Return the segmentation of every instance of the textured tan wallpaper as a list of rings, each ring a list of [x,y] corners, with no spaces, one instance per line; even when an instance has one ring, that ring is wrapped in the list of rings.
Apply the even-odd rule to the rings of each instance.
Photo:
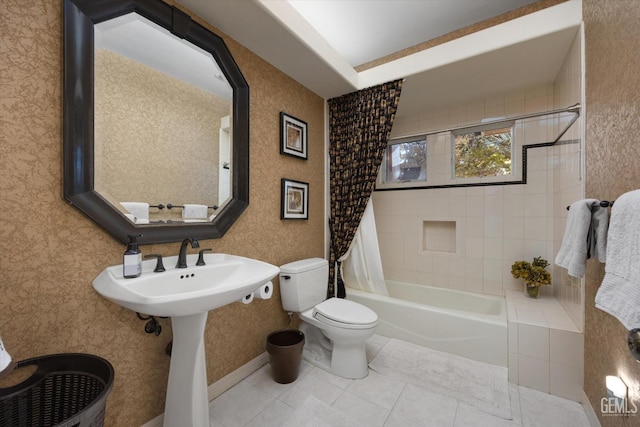
[[[625,192],[640,188],[640,145],[637,138],[640,133],[640,55],[640,25],[640,2],[633,0],[604,1],[600,0],[584,0],[583,7],[585,27],[586,82],[586,197],[613,200]],[[640,407],[640,365],[630,354],[626,344],[627,331],[615,318],[594,307],[595,294],[604,276],[604,265],[597,263],[589,263],[586,275],[585,316],[585,391],[603,426],[638,426],[640,422],[638,417],[601,416],[600,411],[600,399],[606,395],[605,375],[618,375],[627,383],[631,399]]]
[[[102,194],[106,193],[118,201],[146,202],[153,205],[195,203],[211,206],[218,202],[218,170],[219,134],[221,119],[231,114],[231,102],[128,58],[108,50],[95,50],[95,154],[96,160],[95,189]]]
[[[121,308],[101,297],[92,289],[91,282],[105,266],[121,263],[124,247],[65,201],[62,196],[62,3],[49,0],[1,0],[0,5],[0,35],[2,39],[0,67],[0,198],[5,208],[0,230],[0,333],[9,352],[18,360],[45,354],[68,352],[87,352],[105,357],[114,365],[116,379],[107,404],[106,426],[136,426],[148,421],[163,412],[169,361],[163,350],[171,338],[170,320],[160,320],[164,330],[159,337],[145,334],[142,323],[131,311]],[[324,101],[231,39],[225,39],[249,84],[251,92],[250,143],[250,206],[223,239],[200,242],[202,247],[211,247],[218,251],[256,258],[278,265],[298,259],[324,255],[324,164],[323,147]],[[277,291],[273,299],[245,305],[235,303],[209,313],[206,335],[208,382],[212,383],[265,351],[265,339],[268,332],[287,326]],[[309,160],[304,161],[279,154],[279,111],[284,111],[307,122],[309,134]],[[282,176],[310,183],[310,215],[308,221],[280,221],[280,180]],[[144,253],[177,254],[179,243],[141,247]]]

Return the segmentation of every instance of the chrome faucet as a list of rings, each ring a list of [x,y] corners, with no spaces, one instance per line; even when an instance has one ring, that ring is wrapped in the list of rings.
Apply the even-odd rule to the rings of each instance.
[[[186,255],[187,257],[187,244],[190,243],[192,248],[199,248],[199,244],[197,240],[190,238],[185,238],[182,242],[180,249],[177,263],[176,268],[187,268]]]

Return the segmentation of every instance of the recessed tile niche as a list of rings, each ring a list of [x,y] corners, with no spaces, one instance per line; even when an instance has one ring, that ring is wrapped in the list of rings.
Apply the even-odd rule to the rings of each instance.
[[[425,220],[423,223],[423,251],[446,253],[456,254],[456,221],[441,221]]]

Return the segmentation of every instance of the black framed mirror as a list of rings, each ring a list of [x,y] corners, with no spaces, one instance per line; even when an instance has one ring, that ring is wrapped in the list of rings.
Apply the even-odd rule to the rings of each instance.
[[[124,244],[130,234],[143,235],[137,240],[142,244],[178,242],[186,237],[205,239],[222,237],[248,206],[249,198],[249,87],[233,57],[222,39],[201,25],[195,22],[184,12],[159,0],[64,0],[64,87],[63,126],[64,198]],[[230,125],[229,161],[223,161],[229,194],[215,195],[213,201],[201,202],[216,210],[204,220],[161,219],[143,222],[128,213],[118,201],[140,201],[157,209],[166,209],[171,203],[176,211],[192,200],[145,200],[146,195],[110,197],[104,192],[97,191],[96,183],[103,180],[102,157],[96,158],[96,146],[104,144],[100,136],[96,141],[96,88],[95,71],[96,26],[130,14],[137,14],[180,40],[211,56],[220,73],[212,78],[224,81],[229,88],[229,113],[226,118]],[[185,144],[189,144],[188,136],[180,138],[165,151],[164,158],[171,158],[184,150]],[[193,176],[176,180],[176,191],[180,193],[196,186]],[[218,168],[216,164],[199,165],[203,182],[213,188],[218,184],[210,181],[207,168]],[[177,170],[187,171],[191,160],[195,163],[202,156],[196,155],[185,159],[187,166]],[[137,146],[138,138],[128,139],[126,145]],[[133,160],[130,166],[133,170],[144,166]],[[116,172],[125,170],[122,166],[107,165]],[[140,188],[150,188],[150,182],[138,182]],[[144,148],[142,157],[151,152],[152,148]],[[224,198],[223,203],[217,203],[217,197]],[[148,117],[153,114],[148,111],[144,111]],[[220,120],[216,117],[212,117],[212,122]]]

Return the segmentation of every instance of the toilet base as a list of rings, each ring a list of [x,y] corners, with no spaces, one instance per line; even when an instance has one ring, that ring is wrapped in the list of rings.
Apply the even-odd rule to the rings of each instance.
[[[352,379],[361,379],[366,377],[369,372],[364,342],[358,343],[337,343],[331,340],[318,328],[303,321],[300,325],[300,329],[305,335],[305,343],[303,353],[303,358],[310,363],[322,369],[340,377]]]

